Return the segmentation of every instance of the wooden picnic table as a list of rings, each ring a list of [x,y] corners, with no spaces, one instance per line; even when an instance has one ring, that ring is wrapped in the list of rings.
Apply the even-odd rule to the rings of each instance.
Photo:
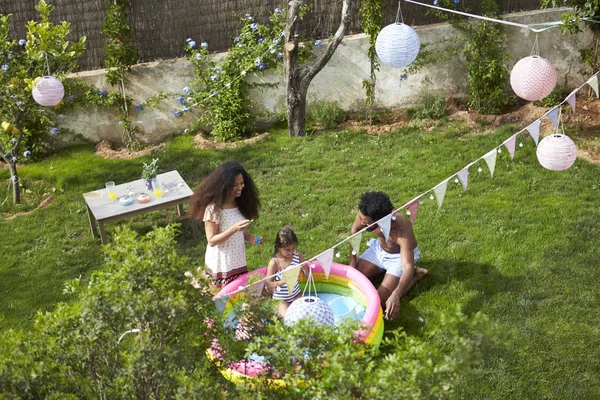
[[[175,170],[157,175],[163,187],[163,197],[157,197],[150,191],[146,189],[145,182],[141,179],[120,184],[115,187],[117,200],[110,200],[106,189],[101,189],[83,194],[86,203],[91,231],[95,238],[100,237],[102,244],[107,244],[104,223],[118,221],[149,212],[176,206],[179,217],[184,215],[183,204],[188,202],[193,192],[177,171]],[[133,192],[133,203],[129,205],[124,205],[119,202],[119,198]],[[141,192],[150,195],[150,201],[146,203],[139,203],[136,199]],[[194,237],[198,238],[198,222],[190,218]],[[99,236],[96,228],[97,222],[99,230]]]

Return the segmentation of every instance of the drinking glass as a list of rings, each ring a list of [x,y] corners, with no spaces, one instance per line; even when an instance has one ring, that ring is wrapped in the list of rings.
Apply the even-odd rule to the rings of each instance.
[[[159,179],[156,177],[152,179],[152,186],[154,195],[159,198],[163,196],[163,186]]]
[[[110,200],[116,200],[117,197],[115,187],[115,182],[111,181],[105,183],[106,188],[108,196]]]

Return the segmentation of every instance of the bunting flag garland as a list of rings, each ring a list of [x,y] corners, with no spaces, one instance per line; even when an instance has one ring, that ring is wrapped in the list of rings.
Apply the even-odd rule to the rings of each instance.
[[[331,269],[331,265],[333,260],[334,252],[334,248],[329,249],[318,256],[316,258],[320,263],[322,267],[326,277],[328,280]]]
[[[420,202],[420,197],[417,197],[417,198],[410,202],[406,207],[408,211],[411,218],[413,225],[415,222]]]
[[[299,266],[296,265],[290,268],[291,267],[289,267],[282,271],[282,274],[286,283],[288,291],[288,295],[292,295],[291,294],[298,280],[299,273],[301,269]],[[264,283],[263,286],[264,288]]]
[[[450,178],[448,178],[436,186],[433,190],[434,193],[437,200],[438,206],[438,208],[441,208],[445,195],[447,189],[447,185]]]
[[[468,167],[466,167],[461,170],[461,171],[457,173],[457,176],[460,181],[462,185],[464,190],[467,190],[468,181],[468,177],[469,173]]]
[[[353,254],[358,255],[360,252],[360,247],[362,240],[362,231],[361,231],[356,234],[348,239],[353,250]]]
[[[574,114],[576,111],[576,96],[577,90],[574,90],[574,91],[570,93],[568,97],[566,99],[567,103],[571,106]]]
[[[497,153],[496,149],[494,149],[489,152],[483,157],[490,171],[492,177],[493,177],[494,173],[497,155]]]
[[[254,297],[260,297],[262,294],[266,283],[266,279],[261,279],[261,280],[252,285],[249,289],[249,293]],[[288,285],[288,289],[289,291],[289,287]],[[299,267],[298,270],[299,272]]]
[[[214,299],[215,306],[217,311],[222,312],[223,312],[226,306],[227,302],[228,296],[225,296],[221,297]]]
[[[503,143],[504,145],[507,149],[510,155],[511,160],[515,159],[514,158],[515,149],[516,139],[516,134],[512,136],[507,140]]]
[[[386,241],[388,240],[391,227],[391,222],[393,214],[394,213],[392,213],[378,221],[377,223],[381,229],[384,235]]]
[[[558,110],[559,106],[557,106],[545,114],[553,123],[556,129],[558,129]]]
[[[597,75],[595,75],[591,77],[586,83],[590,85],[596,94],[597,97],[600,97],[599,95],[598,80]]]
[[[537,146],[538,145],[540,130],[541,121],[542,120],[538,119],[526,128],[532,138]]]

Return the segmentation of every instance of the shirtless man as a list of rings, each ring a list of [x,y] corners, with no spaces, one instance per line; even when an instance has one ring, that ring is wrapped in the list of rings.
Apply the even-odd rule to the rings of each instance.
[[[360,257],[357,262],[356,256],[351,254],[350,263],[368,278],[372,279],[381,274],[385,274],[381,283],[377,290],[384,310],[386,319],[394,319],[398,314],[400,307],[400,300],[412,287],[419,280],[428,272],[424,268],[415,268],[414,264],[419,258],[419,253],[411,222],[402,213],[395,213],[395,217],[391,221],[390,233],[387,242],[380,227],[375,222],[391,213],[394,208],[388,196],[381,192],[367,192],[362,194],[359,205],[359,211],[352,225],[351,232],[353,234],[370,225],[367,230],[377,235],[377,239],[372,239],[368,242],[369,247]]]

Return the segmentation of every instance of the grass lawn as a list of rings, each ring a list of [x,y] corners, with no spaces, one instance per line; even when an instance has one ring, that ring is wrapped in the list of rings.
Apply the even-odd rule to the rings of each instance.
[[[386,332],[402,327],[411,335],[422,335],[424,326],[438,323],[440,313],[460,305],[466,313],[484,312],[506,333],[506,345],[485,355],[485,362],[458,385],[458,396],[463,398],[530,399],[598,398],[600,394],[600,296],[597,285],[600,279],[600,181],[598,168],[580,159],[567,172],[548,172],[538,164],[532,139],[523,137],[524,148],[517,147],[513,162],[505,150],[499,155],[493,179],[483,161],[471,167],[468,191],[451,180],[442,209],[427,195],[419,209],[415,230],[422,254],[420,265],[431,272],[402,302],[400,318],[386,325]],[[239,160],[255,179],[261,192],[262,206],[261,217],[252,224],[252,232],[265,237],[266,245],[249,248],[248,263],[252,270],[268,263],[276,231],[286,224],[292,225],[300,240],[299,251],[310,258],[347,237],[355,213],[359,195],[366,190],[385,190],[397,207],[430,188],[502,142],[521,127],[504,127],[488,135],[480,135],[458,122],[442,121],[438,127],[428,132],[408,127],[372,138],[359,131],[330,132],[297,139],[289,138],[284,130],[275,130],[259,143],[235,149],[219,150],[195,150],[190,136],[176,137],[151,156],[160,158],[161,171],[177,169],[190,185],[196,188],[204,176],[226,159]],[[105,181],[123,182],[140,177],[142,160],[108,160],[95,156],[91,145],[67,150],[43,161],[20,167],[21,178],[34,197],[53,192],[54,202],[42,209],[8,220],[4,218],[20,209],[6,203],[0,210],[0,316],[3,328],[28,329],[37,309],[50,310],[56,302],[69,299],[62,294],[64,280],[87,276],[104,265],[102,248],[90,235],[82,193],[103,187]],[[202,264],[206,239],[194,240],[188,223],[183,223],[179,240],[180,252],[190,257],[190,270]],[[174,210],[155,212],[127,221],[138,233],[179,220]],[[6,197],[8,170],[0,169],[0,202]],[[341,245],[339,262],[348,262],[349,244]],[[106,225],[109,237],[114,225]]]

